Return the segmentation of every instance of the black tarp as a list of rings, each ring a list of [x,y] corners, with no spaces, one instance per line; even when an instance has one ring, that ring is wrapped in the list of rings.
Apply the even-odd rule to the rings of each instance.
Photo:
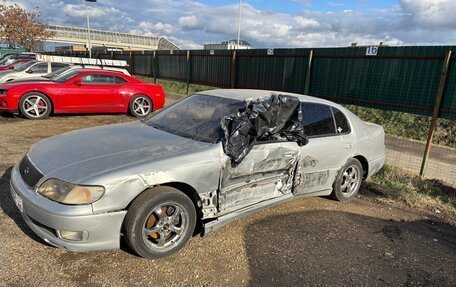
[[[244,107],[239,109],[237,113],[224,117],[221,122],[222,129],[224,134],[222,140],[224,151],[231,159],[233,165],[239,164],[247,155],[255,144],[259,142],[274,141],[278,141],[282,142],[289,141],[297,142],[300,146],[307,144],[308,141],[304,133],[304,129],[302,125],[302,114],[300,102],[297,97],[275,94],[270,95],[272,96],[246,102]]]

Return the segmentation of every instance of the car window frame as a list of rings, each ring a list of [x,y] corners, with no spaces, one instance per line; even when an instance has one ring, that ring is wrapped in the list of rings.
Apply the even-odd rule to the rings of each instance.
[[[351,133],[352,131],[352,126],[350,121],[346,115],[342,110],[337,108],[333,106],[330,106],[332,112],[337,135],[346,135]],[[349,128],[347,132],[342,132],[338,133],[337,130],[337,124],[335,116],[335,114],[334,110],[336,110],[342,113],[343,116],[348,125],[348,129]]]
[[[42,73],[38,73],[34,71],[33,72],[32,74],[47,74],[49,70],[49,63],[47,62],[37,62],[35,63],[29,67],[24,70],[23,72],[27,72],[26,73],[32,69],[36,66],[44,64],[46,64],[47,69],[46,72]]]
[[[127,84],[128,82],[127,80],[122,78],[122,79],[126,81],[123,83],[117,83],[116,78],[119,76],[115,75],[100,73],[95,73],[91,72],[93,73],[89,73],[82,75],[81,76],[81,80],[83,85],[118,85]],[[105,76],[112,77],[114,81],[113,83],[95,83],[85,82],[84,79],[87,75],[88,77],[90,75],[100,75]]]
[[[327,103],[323,103],[308,101],[301,101],[301,108],[303,112],[302,105],[305,104],[309,104],[322,105],[328,107],[330,109],[333,121],[335,132],[334,134],[330,134],[314,135],[310,136],[306,135],[307,138],[310,139],[321,138],[337,136],[350,134],[352,132],[352,128],[351,123],[348,118],[343,111],[331,105],[325,104]],[[334,109],[335,109],[341,112],[345,118],[347,122],[349,127],[349,131],[347,132],[338,133],[337,130],[337,125],[334,113]],[[305,132],[305,128],[303,123],[304,130]]]

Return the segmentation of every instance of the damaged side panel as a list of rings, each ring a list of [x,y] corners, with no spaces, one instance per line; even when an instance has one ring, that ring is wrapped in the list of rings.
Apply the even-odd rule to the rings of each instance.
[[[222,153],[222,163],[219,200],[219,211],[223,213],[232,211],[254,203],[288,194],[292,192],[294,173],[300,152],[299,146],[294,142],[276,142],[274,143],[256,144],[240,164],[233,166],[229,157]]]

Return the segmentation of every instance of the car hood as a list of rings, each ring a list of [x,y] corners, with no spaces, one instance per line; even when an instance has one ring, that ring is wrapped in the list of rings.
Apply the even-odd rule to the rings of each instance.
[[[209,144],[181,137],[153,128],[138,121],[136,122],[84,129],[67,133],[42,140],[33,146],[28,153],[29,160],[48,178],[57,178],[78,184],[85,179],[130,165],[141,162],[149,161],[164,157],[169,157],[186,151],[195,150],[209,145]]]
[[[10,84],[15,84],[20,83],[22,84],[30,82],[33,83],[41,82],[48,83],[53,82],[49,79],[44,77],[38,76],[40,77],[36,77],[21,79],[17,79],[7,83]]]
[[[4,71],[0,71],[0,77],[2,77],[11,73],[16,72],[13,70],[2,70]]]

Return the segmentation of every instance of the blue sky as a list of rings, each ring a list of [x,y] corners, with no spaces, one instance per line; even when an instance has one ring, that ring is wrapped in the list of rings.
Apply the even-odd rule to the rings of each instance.
[[[384,43],[390,45],[435,45],[456,43],[456,0],[385,0],[381,1],[369,0],[288,0],[276,1],[244,0],[242,7],[242,20],[241,37],[258,48],[275,47],[334,47],[347,46],[354,42],[362,45]],[[239,1],[219,0],[137,0],[133,1],[111,0],[98,0],[97,3],[89,3],[92,27],[96,28],[150,35],[165,36],[183,48],[199,49],[205,43],[216,42],[236,38]],[[38,6],[43,13],[42,20],[47,23],[78,26],[85,27],[85,9],[80,0],[15,0],[6,3],[17,3],[29,9]]]

